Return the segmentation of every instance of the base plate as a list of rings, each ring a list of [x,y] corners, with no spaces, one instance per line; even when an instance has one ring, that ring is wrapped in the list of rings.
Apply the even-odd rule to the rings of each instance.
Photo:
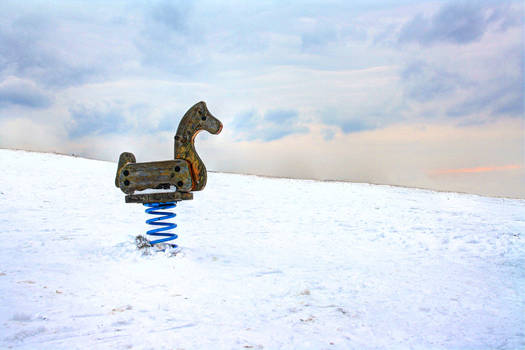
[[[193,200],[193,194],[189,192],[180,192],[163,192],[159,193],[137,194],[131,194],[125,196],[125,203],[158,203],[173,202],[185,200]]]

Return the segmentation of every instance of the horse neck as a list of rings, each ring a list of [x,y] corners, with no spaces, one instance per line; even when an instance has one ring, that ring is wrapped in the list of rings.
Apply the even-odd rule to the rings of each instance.
[[[203,162],[197,153],[194,144],[194,140],[197,134],[203,130],[192,127],[192,123],[182,120],[175,137],[174,159],[183,159],[189,162],[191,169],[193,185],[191,190],[196,191],[202,190],[206,184],[207,172]]]

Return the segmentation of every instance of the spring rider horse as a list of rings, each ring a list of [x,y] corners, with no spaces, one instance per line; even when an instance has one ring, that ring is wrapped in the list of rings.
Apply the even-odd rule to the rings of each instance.
[[[163,221],[175,217],[174,213],[165,211],[175,207],[178,201],[194,199],[192,191],[200,191],[205,187],[207,179],[207,172],[203,162],[196,152],[194,142],[196,135],[204,129],[212,134],[220,134],[223,124],[209,112],[204,102],[198,102],[187,111],[180,122],[175,136],[174,155],[174,160],[138,163],[132,153],[124,152],[120,156],[115,180],[115,184],[126,194],[125,203],[141,203],[148,208],[145,213],[159,216],[146,221],[146,223],[158,227],[147,231],[148,236],[163,237],[151,241],[140,235],[136,238],[137,248],[155,247],[161,250],[176,249],[178,245],[168,242],[178,238],[177,234],[170,232],[165,232],[176,228],[176,224]]]

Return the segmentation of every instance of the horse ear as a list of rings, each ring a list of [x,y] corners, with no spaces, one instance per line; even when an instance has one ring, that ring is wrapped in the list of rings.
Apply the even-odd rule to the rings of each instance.
[[[196,103],[195,102],[195,106],[194,104],[190,109],[190,110],[194,109],[198,109],[203,107],[206,108],[206,103],[204,101],[200,101]]]

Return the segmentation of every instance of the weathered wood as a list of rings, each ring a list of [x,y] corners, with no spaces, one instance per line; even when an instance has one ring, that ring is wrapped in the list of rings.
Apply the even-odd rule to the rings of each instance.
[[[135,155],[126,151],[120,155],[115,181],[115,185],[127,194],[126,203],[147,203],[188,200],[194,198],[190,191],[200,191],[205,187],[207,180],[207,169],[195,150],[194,141],[196,136],[200,131],[205,130],[213,134],[219,134],[223,128],[222,123],[209,112],[204,102],[199,102],[190,108],[185,114],[179,124],[175,138],[174,155],[174,160],[156,162],[136,163]],[[135,191],[141,191],[151,189],[170,189],[173,185],[177,191],[139,193],[135,195]]]
[[[125,203],[158,203],[175,202],[185,200],[193,200],[193,194],[189,192],[163,192],[161,193],[134,194],[126,195],[125,198]]]
[[[186,112],[181,121],[177,130],[175,137],[174,158],[187,160],[190,164],[193,183],[192,191],[200,191],[205,187],[207,180],[207,172],[203,162],[200,158],[195,149],[194,142],[196,136],[200,131],[205,130],[213,134],[219,134],[223,127],[222,123],[209,112],[205,103],[201,101],[194,105]]]
[[[115,179],[115,186],[120,188],[119,183],[119,173],[122,167],[123,167],[128,163],[136,163],[136,159],[134,155],[132,153],[128,152],[124,152],[120,155],[117,169],[117,173]]]
[[[192,181],[188,162],[180,159],[175,160],[139,163],[128,163],[120,168],[117,174],[118,185],[125,194],[132,194],[136,191],[148,189],[168,189],[172,186],[176,187],[178,192],[189,192],[192,188]]]

